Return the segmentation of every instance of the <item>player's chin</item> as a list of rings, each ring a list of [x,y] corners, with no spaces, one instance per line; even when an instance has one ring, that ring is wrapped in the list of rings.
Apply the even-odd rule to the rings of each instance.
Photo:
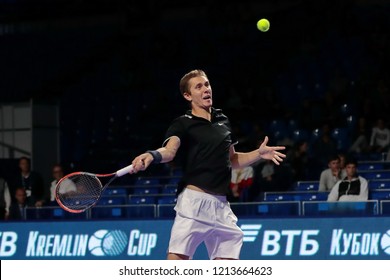
[[[203,106],[210,107],[211,107],[213,102],[212,103],[212,99],[205,99],[203,103],[205,105]]]

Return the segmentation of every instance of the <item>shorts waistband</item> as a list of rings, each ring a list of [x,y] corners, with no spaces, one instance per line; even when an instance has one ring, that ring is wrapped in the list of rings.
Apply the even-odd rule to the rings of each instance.
[[[208,199],[220,202],[227,202],[227,200],[226,196],[222,195],[218,195],[212,194],[206,192],[202,192],[186,188],[182,191],[182,194],[187,193],[191,193],[189,194],[193,197],[196,197],[204,199]]]

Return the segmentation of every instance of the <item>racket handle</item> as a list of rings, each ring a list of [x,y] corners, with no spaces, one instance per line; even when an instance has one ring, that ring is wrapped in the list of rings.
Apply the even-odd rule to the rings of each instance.
[[[120,177],[124,175],[128,174],[128,173],[133,171],[133,166],[131,165],[128,166],[123,168],[117,171],[116,174],[117,177]]]

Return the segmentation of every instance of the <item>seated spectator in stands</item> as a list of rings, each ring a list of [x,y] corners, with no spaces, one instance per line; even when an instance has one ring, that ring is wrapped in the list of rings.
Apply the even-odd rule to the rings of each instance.
[[[0,220],[2,220],[7,219],[7,218],[9,214],[9,209],[11,202],[11,198],[7,182],[2,178],[0,176]]]
[[[345,177],[346,173],[346,171],[341,169],[340,166],[340,160],[339,155],[336,154],[328,158],[328,168],[322,171],[320,176],[319,185],[319,191],[323,192],[327,191],[331,191],[332,189],[338,181]]]
[[[57,203],[55,198],[56,196],[56,187],[59,180],[63,177],[64,177],[64,173],[63,168],[61,164],[55,164],[52,169],[52,175],[54,180],[51,182],[50,187],[50,197],[42,204],[47,204],[53,206],[57,206]],[[64,179],[69,181],[69,188],[61,188],[67,192],[70,191],[74,191],[76,190],[76,186],[74,184],[71,180],[66,179]],[[62,185],[64,186],[62,187],[66,186],[68,185]]]
[[[357,161],[354,159],[347,159],[346,164],[346,177],[342,180],[336,183],[336,185],[332,189],[328,196],[328,201],[332,202],[333,201],[364,201],[368,200],[368,183],[366,179],[362,177],[357,174]]]
[[[351,153],[355,153],[359,154],[360,153],[364,153],[368,152],[370,135],[370,130],[367,124],[366,118],[362,117],[358,120],[356,131],[353,136],[352,136],[354,140],[352,144],[349,149],[350,154]]]
[[[10,207],[9,212],[8,220],[24,220],[25,218],[25,209],[27,206],[27,196],[26,191],[24,187],[17,187],[15,191],[15,201],[12,202]]]
[[[383,118],[378,118],[377,122],[375,127],[373,127],[371,136],[370,141],[370,151],[373,152],[379,152],[377,153],[387,152],[390,146],[390,131],[386,126],[385,122]]]
[[[30,158],[25,157],[21,157],[19,160],[19,165],[20,173],[17,174],[12,181],[12,186],[11,197],[15,197],[15,189],[21,186],[25,187],[27,199],[27,203],[33,205],[38,203],[37,207],[44,198],[45,194],[45,190],[42,176],[38,172],[31,170]]]
[[[340,153],[338,154],[340,161],[340,169],[342,173],[342,174],[346,174],[346,169],[345,171],[346,164],[345,166],[346,160],[346,155],[342,153]]]
[[[254,173],[253,168],[252,166],[248,166],[240,169],[233,169],[232,171],[232,175],[230,184],[231,194],[229,201],[234,202],[242,201],[244,200],[243,195],[244,190],[248,189],[252,184],[253,182],[253,177]]]

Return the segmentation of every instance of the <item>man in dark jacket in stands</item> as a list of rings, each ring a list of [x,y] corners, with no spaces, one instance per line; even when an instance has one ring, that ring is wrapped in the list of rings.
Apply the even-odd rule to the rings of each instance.
[[[346,160],[346,172],[347,176],[335,184],[328,196],[328,201],[368,201],[368,183],[366,179],[362,177],[357,174],[357,161],[351,158]]]

